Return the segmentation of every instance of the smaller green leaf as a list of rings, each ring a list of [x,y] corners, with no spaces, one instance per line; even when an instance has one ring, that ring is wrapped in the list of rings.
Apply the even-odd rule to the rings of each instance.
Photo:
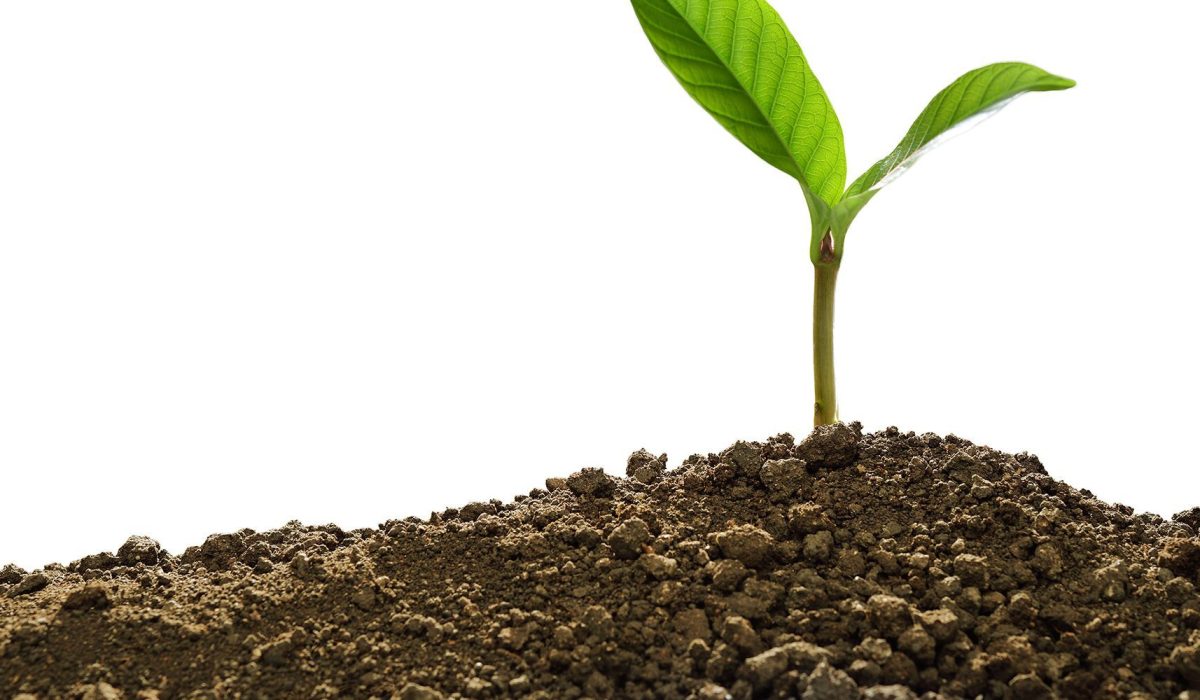
[[[966,73],[937,94],[916,120],[905,136],[890,154],[875,164],[851,184],[840,203],[851,218],[882,187],[910,168],[920,156],[945,139],[996,112],[1017,97],[1027,92],[1068,89],[1076,84],[1072,80],[1051,74],[1031,64],[1011,62],[991,64]]]

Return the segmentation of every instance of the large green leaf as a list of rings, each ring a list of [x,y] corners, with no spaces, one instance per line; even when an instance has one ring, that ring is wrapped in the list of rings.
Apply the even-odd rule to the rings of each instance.
[[[937,94],[916,120],[905,136],[890,154],[875,164],[851,184],[844,196],[844,207],[856,211],[873,193],[909,168],[925,152],[942,140],[1003,107],[1016,97],[1027,92],[1068,89],[1076,84],[1072,80],[1053,75],[1037,67],[1023,63],[1010,62],[992,64],[966,73]]]
[[[775,10],[762,0],[631,0],[639,21],[658,55],[688,93],[723,126],[762,159],[797,179],[811,193],[830,205],[838,200],[845,182],[846,168],[842,131],[836,115],[817,78],[812,73],[799,46]]]

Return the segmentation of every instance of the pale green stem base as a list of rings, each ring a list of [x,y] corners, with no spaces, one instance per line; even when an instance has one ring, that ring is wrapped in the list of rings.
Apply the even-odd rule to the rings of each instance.
[[[814,426],[836,423],[838,419],[834,367],[833,330],[835,289],[838,270],[838,264],[826,265],[815,265],[814,305],[813,310],[813,351],[815,402]]]

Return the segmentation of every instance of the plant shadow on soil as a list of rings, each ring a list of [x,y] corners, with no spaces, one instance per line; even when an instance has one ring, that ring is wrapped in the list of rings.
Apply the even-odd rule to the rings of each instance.
[[[279,530],[215,535],[175,557],[144,536],[130,538],[119,550],[28,573],[9,565],[0,570],[0,695],[24,700],[52,698],[364,698],[423,700],[442,698],[890,699],[935,698],[1200,698],[1199,508],[1168,519],[1105,503],[1048,476],[1036,456],[1003,454],[956,437],[886,431],[865,435],[858,424],[819,427],[799,443],[786,433],[762,442],[739,442],[719,454],[695,455],[668,471],[665,457],[641,450],[630,456],[625,479],[587,468],[505,503],[495,500],[355,531],[290,523]]]

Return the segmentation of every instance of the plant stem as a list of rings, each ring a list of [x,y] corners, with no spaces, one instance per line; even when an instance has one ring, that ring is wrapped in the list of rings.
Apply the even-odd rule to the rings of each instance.
[[[835,287],[839,266],[836,262],[832,264],[815,264],[815,277],[813,319],[813,349],[815,404],[814,425],[819,426],[838,422],[834,366],[833,332]]]

